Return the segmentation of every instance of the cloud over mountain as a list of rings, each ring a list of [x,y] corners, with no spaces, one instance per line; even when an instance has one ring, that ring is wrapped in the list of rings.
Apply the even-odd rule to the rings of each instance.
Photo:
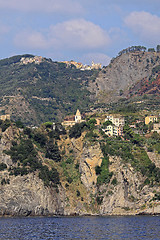
[[[83,19],[77,19],[68,21],[54,25],[52,25],[44,32],[39,32],[30,30],[30,31],[26,30],[17,34],[14,41],[17,46],[22,47],[29,47],[33,49],[41,48],[45,48],[62,49],[99,49],[105,46],[107,47],[110,42],[110,38],[107,32],[97,25],[91,22],[87,21]]]
[[[155,44],[159,42],[160,40],[160,17],[157,16],[147,12],[141,11],[143,12],[133,12],[128,15],[125,19],[125,23],[134,33],[135,34],[139,36],[142,41],[152,44]]]

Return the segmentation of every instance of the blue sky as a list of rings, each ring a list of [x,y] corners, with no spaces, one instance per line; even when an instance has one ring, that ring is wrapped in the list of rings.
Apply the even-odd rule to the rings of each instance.
[[[0,59],[19,54],[29,53],[53,59],[54,61],[73,60],[84,63],[91,64],[91,61],[100,62],[104,65],[108,64],[111,58],[116,56],[120,50],[133,45],[142,45],[148,47],[156,47],[160,42],[160,0],[73,0],[0,0],[0,40],[1,52]]]

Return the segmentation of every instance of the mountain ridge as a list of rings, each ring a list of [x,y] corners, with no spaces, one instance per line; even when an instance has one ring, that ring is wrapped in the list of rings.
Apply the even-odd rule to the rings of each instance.
[[[32,125],[38,125],[45,121],[62,121],[66,115],[75,113],[77,108],[82,112],[90,111],[91,108],[98,112],[101,106],[110,109],[109,103],[117,103],[122,99],[127,100],[137,96],[141,97],[145,94],[134,94],[135,90],[142,87],[144,79],[155,78],[154,70],[160,66],[160,52],[130,51],[124,51],[111,61],[111,62],[108,66],[101,69],[93,70],[87,70],[83,71],[77,68],[72,64],[67,64],[58,62],[54,62],[50,59],[35,56],[27,54],[25,55],[19,55],[9,58],[0,61],[0,114],[10,114],[13,120],[22,120],[25,124]],[[148,95],[157,91],[157,97],[159,97],[157,82],[155,82],[154,91],[151,90],[145,93]],[[152,94],[154,99],[155,98],[154,94]]]

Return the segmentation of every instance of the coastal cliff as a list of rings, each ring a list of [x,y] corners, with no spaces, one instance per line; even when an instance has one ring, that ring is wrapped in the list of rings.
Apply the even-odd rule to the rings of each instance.
[[[44,145],[42,149],[34,140],[34,149],[36,149],[38,161],[43,165],[33,171],[28,163],[25,168],[28,172],[24,172],[24,164],[26,160],[23,160],[23,167],[21,168],[21,161],[16,162],[11,153],[16,148],[13,146],[21,146],[21,140],[27,137],[22,129],[17,128],[13,123],[5,130],[0,132],[1,137],[0,146],[0,165],[5,167],[1,169],[0,200],[0,215],[3,216],[54,215],[122,215],[149,214],[160,214],[160,206],[159,197],[160,187],[158,182],[144,183],[147,177],[135,168],[131,163],[127,162],[120,156],[110,153],[108,156],[109,163],[108,168],[103,169],[105,156],[101,143],[103,138],[99,135],[96,141],[88,137],[87,130],[83,132],[79,138],[71,138],[66,134],[62,135],[57,141],[57,145],[60,150],[61,158],[59,161],[48,158],[44,154]],[[45,174],[50,173],[54,168],[59,175],[59,180],[55,181],[50,177],[48,182],[43,176],[45,167],[47,167]],[[159,158],[159,155],[156,155],[156,162]],[[106,171],[105,179],[102,173]],[[23,172],[19,172],[19,167]],[[98,174],[98,169],[102,170]],[[153,160],[153,156],[149,159]]]

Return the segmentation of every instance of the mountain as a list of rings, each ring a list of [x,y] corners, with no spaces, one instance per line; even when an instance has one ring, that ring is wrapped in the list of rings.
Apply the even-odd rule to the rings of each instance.
[[[133,51],[127,51],[114,58],[108,66],[103,68],[99,73],[94,83],[90,84],[90,92],[96,92],[96,95],[99,102],[115,102],[122,98],[126,97],[130,88],[132,88],[143,79],[146,79],[152,76],[153,71],[160,65],[160,53],[158,52]]]
[[[160,94],[160,65],[158,65],[152,69],[152,71],[151,75],[146,77],[139,81],[132,87],[129,89],[128,93],[128,97],[133,96],[139,96],[150,95],[154,94],[155,96],[159,96]]]
[[[10,114],[13,120],[21,120],[27,125],[37,125],[47,121],[62,121],[66,115],[75,114],[77,107],[82,112],[86,112],[92,109],[99,111],[102,107],[111,110],[124,104],[124,107],[137,101],[141,101],[145,97],[142,106],[138,105],[142,110],[146,105],[150,108],[160,104],[159,91],[159,80],[160,52],[146,52],[144,48],[140,47],[132,47],[120,52],[116,58],[112,59],[110,64],[106,67],[99,69],[86,70],[78,68],[72,60],[71,64],[60,62],[54,62],[50,59],[29,55],[19,55],[6,59],[0,60],[0,114]]]
[[[50,59],[48,59],[31,55],[22,55],[20,56],[16,56],[6,59],[0,61],[0,108],[1,114],[6,113],[12,115],[12,119],[16,120],[20,119],[27,124],[36,125],[45,121],[59,121],[67,114],[75,112],[77,108],[85,110],[91,105],[91,94],[87,88],[88,81],[94,81],[99,70],[82,71],[76,68],[74,65],[68,66],[64,63],[54,62]]]

